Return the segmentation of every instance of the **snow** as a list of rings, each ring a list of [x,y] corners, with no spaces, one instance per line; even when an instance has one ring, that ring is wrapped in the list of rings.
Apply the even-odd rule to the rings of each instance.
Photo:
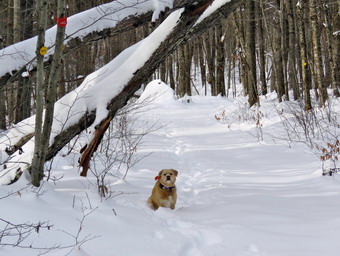
[[[206,9],[196,22],[196,25],[201,22],[207,17],[209,16],[214,12],[227,3],[231,1],[229,0],[214,0],[211,5]]]
[[[166,8],[172,8],[173,6],[173,1],[171,0],[152,0],[153,10],[152,22],[155,22],[158,18],[161,12],[165,11]]]
[[[153,21],[158,17],[159,13],[167,7],[172,8],[173,4],[173,0],[126,0],[122,1],[113,1],[74,15],[68,18],[65,34],[66,34],[64,43],[67,44],[68,41],[74,38],[80,38],[80,39],[94,31],[100,31],[109,28],[115,27],[118,22],[121,21],[131,15],[139,15],[150,11],[154,11],[153,17]],[[37,37],[33,37],[0,50],[0,77],[7,73],[11,73],[15,70],[17,70],[26,65],[27,70],[31,70],[35,65],[35,54]],[[54,52],[54,45],[57,26],[56,25],[46,31],[45,46],[49,49],[45,57],[47,60]]]
[[[87,178],[79,177],[77,162],[79,155],[76,151],[64,157],[67,147],[54,159],[50,175],[56,179],[44,183],[42,188],[25,187],[27,182],[23,176],[15,185],[0,186],[1,218],[16,223],[47,221],[52,226],[50,230],[41,228],[39,233],[33,232],[21,245],[36,247],[47,247],[55,245],[67,246],[74,243],[78,231],[81,226],[77,240],[82,241],[87,235],[90,240],[79,246],[49,251],[47,255],[55,256],[64,255],[79,256],[92,255],[105,256],[116,255],[179,256],[339,256],[340,244],[337,239],[340,235],[339,176],[329,177],[321,175],[320,162],[305,145],[296,144],[290,148],[276,143],[268,137],[259,142],[256,136],[258,128],[245,118],[238,118],[244,114],[247,99],[242,97],[232,99],[208,96],[192,96],[190,104],[174,97],[174,92],[166,85],[158,80],[148,85],[141,97],[141,102],[152,97],[152,102],[139,108],[137,112],[129,115],[137,117],[136,126],[158,124],[158,129],[146,135],[136,155],[151,154],[132,167],[125,181],[120,177],[124,176],[113,168],[106,181],[112,196],[104,199],[98,195],[95,178],[91,172]],[[178,199],[175,211],[162,208],[154,212],[145,204],[154,184],[154,178],[162,168],[173,168],[178,170],[177,187]],[[275,93],[261,98],[261,110],[264,114],[262,132],[281,129],[272,105],[275,100]],[[6,246],[0,248],[0,255],[14,256],[21,255],[36,255],[45,251]],[[227,116],[225,120],[216,120],[224,109]],[[10,192],[21,191],[5,198]],[[6,237],[0,243],[9,242]],[[4,224],[0,221],[0,231]]]

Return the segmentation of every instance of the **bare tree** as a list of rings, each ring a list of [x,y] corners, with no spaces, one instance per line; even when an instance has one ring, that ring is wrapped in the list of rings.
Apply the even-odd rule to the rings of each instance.
[[[216,44],[216,73],[216,92],[217,94],[221,94],[222,96],[226,96],[225,79],[225,48],[224,50],[225,37],[223,33],[223,28],[221,23],[216,26],[215,30]]]
[[[324,76],[322,60],[321,48],[321,44],[320,39],[321,41],[320,27],[317,10],[318,9],[317,0],[309,0],[311,1],[310,8],[310,15],[312,26],[312,30],[311,31],[312,35],[313,49],[314,60],[315,66],[314,71],[315,69],[314,81],[316,85],[317,86],[315,87],[319,89],[320,101],[319,99],[320,106],[324,106],[326,101],[328,97],[328,95],[326,87],[324,84]]]
[[[309,63],[307,59],[307,53],[305,24],[306,8],[305,4],[308,4],[304,1],[301,1],[297,8],[298,18],[298,24],[299,42],[300,50],[299,54],[301,71],[300,73],[302,86],[304,97],[304,106],[305,110],[309,110],[312,109],[310,90],[311,90],[310,79],[308,78],[309,74],[308,69],[309,71]]]
[[[35,186],[40,186],[40,182],[43,177],[45,158],[50,139],[54,112],[54,104],[56,100],[57,90],[57,82],[59,79],[59,75],[61,66],[61,62],[63,47],[63,43],[65,32],[65,25],[59,23],[57,30],[55,47],[55,51],[48,82],[47,89],[45,109],[43,127],[41,127],[41,122],[43,114],[43,99],[42,95],[39,96],[39,100],[37,100],[37,105],[39,105],[39,114],[36,115],[36,122],[35,139],[34,157],[33,158],[30,170],[32,177],[32,184]],[[42,7],[41,10],[41,42],[38,41],[37,46],[37,57],[39,68],[36,94],[42,94],[42,86],[44,82],[43,54],[41,52],[44,42],[45,25],[47,20],[47,1],[43,0],[40,3]],[[58,10],[57,15],[58,19],[66,19],[65,6],[65,0],[58,0]],[[40,71],[43,74],[39,74]]]
[[[256,55],[256,45],[255,30],[256,26],[255,15],[255,1],[246,1],[246,7],[248,20],[245,24],[245,39],[246,61],[248,69],[247,70],[249,71],[247,75],[248,77],[247,82],[248,80],[248,100],[250,107],[259,101],[258,96],[257,84]]]

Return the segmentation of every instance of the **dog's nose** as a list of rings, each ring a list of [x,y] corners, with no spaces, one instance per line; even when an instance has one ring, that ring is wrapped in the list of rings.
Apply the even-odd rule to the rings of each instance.
[[[171,180],[171,177],[169,176],[167,176],[167,180]]]

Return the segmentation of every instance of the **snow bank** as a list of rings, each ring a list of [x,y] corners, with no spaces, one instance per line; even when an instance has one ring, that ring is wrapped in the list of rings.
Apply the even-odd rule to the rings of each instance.
[[[175,102],[176,101],[175,94],[174,90],[171,88],[166,84],[160,80],[154,80],[149,83],[146,87],[144,91],[138,100],[138,102],[150,102],[154,103],[171,104]]]

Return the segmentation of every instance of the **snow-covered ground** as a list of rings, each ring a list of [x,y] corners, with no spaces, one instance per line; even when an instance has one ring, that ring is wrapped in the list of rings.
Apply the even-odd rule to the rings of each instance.
[[[137,155],[151,154],[132,167],[124,181],[116,176],[108,177],[111,198],[101,200],[92,174],[87,178],[79,177],[77,165],[78,153],[73,153],[63,158],[64,149],[53,161],[52,176],[60,179],[47,182],[38,190],[31,187],[24,188],[27,182],[23,176],[16,184],[0,187],[1,209],[0,218],[15,223],[27,223],[47,222],[52,226],[49,230],[41,228],[38,233],[34,232],[19,245],[36,247],[72,246],[68,248],[48,251],[46,255],[111,256],[281,256],[340,256],[340,216],[340,186],[339,177],[322,176],[319,159],[301,144],[291,148],[275,143],[268,137],[259,143],[255,126],[241,119],[236,122],[237,117],[242,115],[240,108],[247,100],[243,98],[228,98],[205,96],[193,96],[189,102],[173,98],[172,91],[155,81],[146,91],[147,95],[162,91],[139,117],[138,122],[158,126],[157,130],[145,136]],[[177,182],[178,201],[175,210],[163,209],[154,212],[147,206],[146,201],[154,184],[154,178],[162,168],[173,168],[179,171]],[[278,121],[269,103],[274,98],[261,99],[265,114],[263,131],[273,129]],[[12,256],[25,255],[39,255],[43,250],[6,246],[0,248],[0,255]],[[228,124],[218,121],[222,108],[232,124]],[[85,239],[89,240],[80,246],[72,247],[77,242],[81,242]],[[0,238],[1,244],[9,242],[8,237]],[[20,192],[5,196],[20,189]],[[0,231],[5,225],[0,222]]]

